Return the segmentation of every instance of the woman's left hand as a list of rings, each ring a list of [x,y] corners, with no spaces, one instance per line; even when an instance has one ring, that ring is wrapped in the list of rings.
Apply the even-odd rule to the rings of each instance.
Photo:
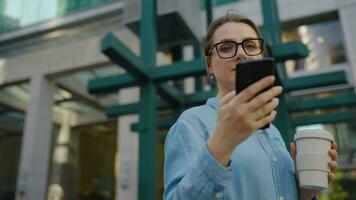
[[[328,153],[331,158],[331,162],[330,160],[328,164],[329,166],[328,179],[328,183],[331,184],[335,177],[335,176],[333,172],[336,169],[337,165],[337,161],[336,163],[337,157],[337,147],[336,143],[332,143],[331,148],[328,152]],[[319,191],[319,190],[308,189],[302,188],[298,186],[299,188],[300,200],[309,200],[316,196]],[[295,143],[291,143],[291,155],[293,159],[294,163],[295,163],[297,151]]]

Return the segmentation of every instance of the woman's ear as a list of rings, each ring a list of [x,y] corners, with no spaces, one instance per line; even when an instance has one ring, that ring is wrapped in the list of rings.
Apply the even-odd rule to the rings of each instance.
[[[215,78],[211,64],[211,60],[210,57],[206,56],[205,55],[204,61],[205,59],[206,70],[208,83],[211,85],[215,85],[216,83]]]

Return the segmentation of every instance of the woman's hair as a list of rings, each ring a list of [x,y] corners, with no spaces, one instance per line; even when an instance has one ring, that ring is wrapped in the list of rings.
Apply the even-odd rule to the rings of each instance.
[[[207,35],[203,42],[203,51],[205,56],[209,56],[209,53],[213,45],[213,36],[216,30],[222,25],[229,22],[235,22],[244,23],[248,25],[253,29],[254,29],[258,36],[261,37],[260,31],[253,21],[246,17],[242,15],[235,12],[228,12],[227,14],[218,18],[211,23],[208,29]]]

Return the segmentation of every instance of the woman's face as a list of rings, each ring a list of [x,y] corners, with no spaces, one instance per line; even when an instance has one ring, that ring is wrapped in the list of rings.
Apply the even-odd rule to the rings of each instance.
[[[219,92],[219,96],[223,96],[229,92],[235,89],[235,65],[237,61],[259,59],[263,57],[261,54],[254,56],[250,56],[245,53],[241,45],[239,45],[235,56],[231,58],[225,59],[220,58],[217,52],[217,48],[214,48],[211,53],[210,62],[208,59],[208,73],[214,75],[216,79],[218,86]],[[236,22],[227,22],[216,29],[216,30],[213,36],[213,44],[224,41],[234,41],[238,43],[250,38],[259,38],[259,37],[255,30],[248,25],[244,23]]]

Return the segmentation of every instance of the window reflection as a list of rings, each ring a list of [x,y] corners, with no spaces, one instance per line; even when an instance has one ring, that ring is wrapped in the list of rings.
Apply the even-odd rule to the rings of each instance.
[[[286,64],[288,75],[292,75],[302,71],[306,72],[324,69],[333,67],[346,62],[343,34],[342,33],[340,23],[338,20],[329,21],[307,25],[303,25],[287,31],[283,32],[283,41],[288,42],[286,41],[297,40],[302,41],[308,48],[310,52],[309,56],[305,59],[293,61],[287,61]]]
[[[76,11],[85,9],[105,3],[116,1],[120,0],[30,0],[32,1],[24,0],[0,0],[0,32],[5,32],[24,27],[48,20],[58,17],[67,15]]]

